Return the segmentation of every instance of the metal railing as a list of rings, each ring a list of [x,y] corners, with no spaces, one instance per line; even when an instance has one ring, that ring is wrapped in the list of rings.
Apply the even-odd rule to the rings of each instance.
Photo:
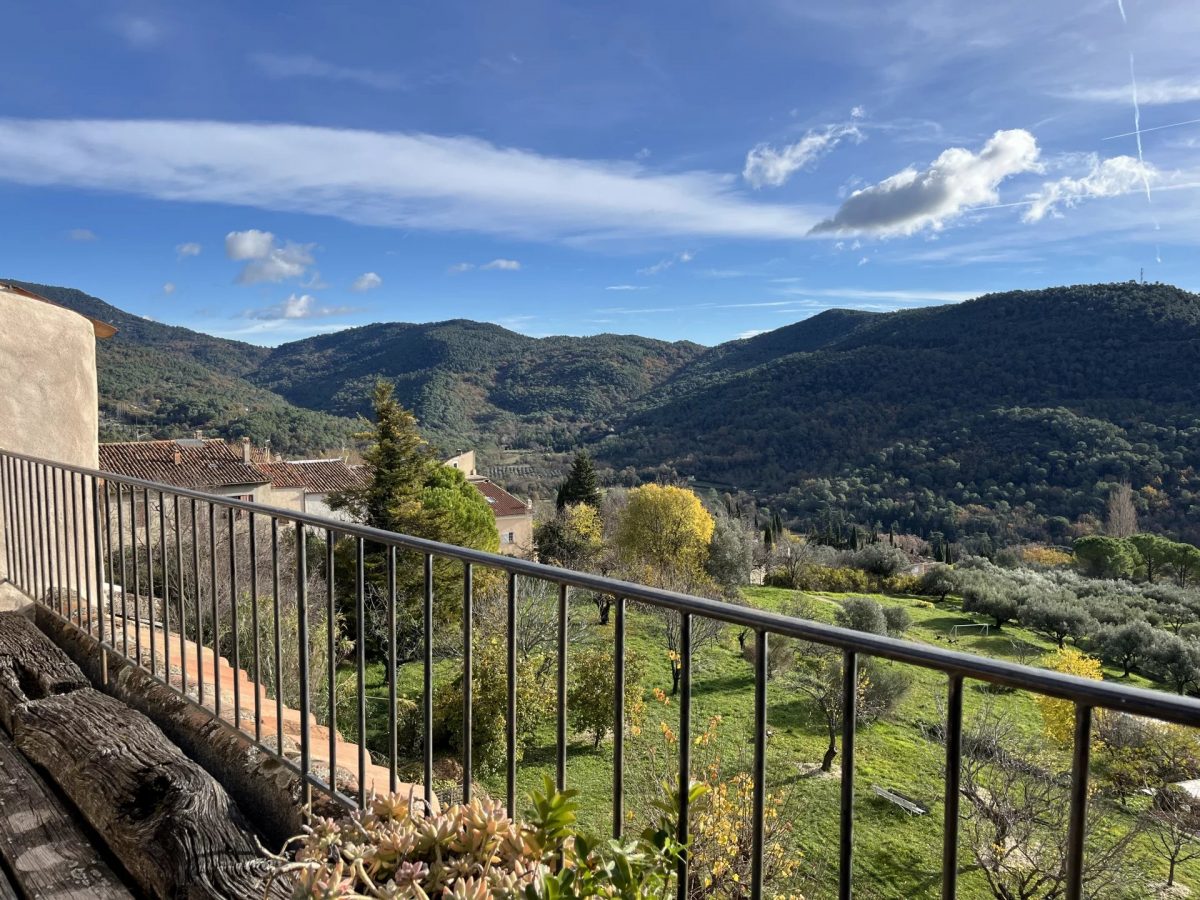
[[[350,805],[365,803],[367,766],[364,616],[365,553],[382,551],[386,560],[387,611],[392,638],[388,646],[388,765],[391,790],[397,785],[397,553],[414,554],[422,561],[421,643],[424,796],[431,800],[434,777],[433,719],[435,560],[449,560],[461,567],[463,694],[462,795],[469,799],[472,788],[472,673],[474,571],[494,569],[507,575],[506,802],[515,811],[517,771],[517,685],[516,606],[522,578],[557,587],[556,674],[556,784],[568,785],[567,683],[569,591],[578,590],[615,596],[612,825],[619,838],[625,819],[625,708],[626,614],[629,601],[678,613],[680,625],[679,784],[691,783],[692,628],[696,619],[708,618],[754,631],[751,897],[764,897],[768,651],[771,637],[794,638],[836,648],[843,654],[839,864],[839,897],[852,897],[857,671],[860,657],[874,656],[937,671],[947,675],[942,898],[954,898],[957,884],[964,678],[1070,701],[1075,710],[1064,892],[1068,900],[1081,897],[1093,711],[1099,707],[1192,727],[1200,726],[1200,701],[1189,698],[1091,680],[526,561],[291,511],[0,451],[0,488],[8,579],[40,603],[98,639],[106,651],[134,662],[298,773],[305,784]],[[357,796],[346,796],[337,786],[336,703],[329,703],[329,778],[314,772],[311,706],[320,676],[310,668],[310,575],[320,567],[333,576],[335,544],[348,541],[354,546],[356,721],[359,739]],[[262,690],[254,690],[253,727],[245,727],[239,685],[239,578],[248,578],[254,643],[252,681],[261,682],[259,585],[261,522],[268,525],[273,630],[266,637],[278,680],[285,640],[280,628],[281,591],[295,603],[300,749],[298,764],[284,755],[282,689],[275,690],[277,736],[273,747],[262,729]],[[223,710],[219,671],[222,646],[231,650],[234,710]],[[337,677],[333,628],[329,628],[324,689],[333,694]],[[212,638],[213,691],[206,697],[203,658],[206,635]],[[324,537],[325,556],[319,567],[309,564],[307,548],[313,534]],[[168,636],[179,639],[181,683],[172,682]],[[689,840],[688,791],[680,790],[679,839]],[[332,621],[337,601],[334,577],[325,577],[324,614]],[[188,687],[185,653],[198,652],[198,684]],[[237,541],[249,542],[249,572],[239,573]],[[219,545],[228,542],[226,584],[218,578]],[[158,552],[163,598],[155,603],[154,553]],[[295,568],[289,583],[279,564],[283,545]],[[220,599],[229,604],[230,632],[220,632]],[[679,897],[687,896],[687,857],[680,863]],[[149,665],[140,642],[148,615]],[[163,673],[157,670],[159,628],[163,637]],[[71,604],[70,591],[92,599]],[[141,585],[141,558],[150,583]],[[136,623],[131,656],[129,623]]]

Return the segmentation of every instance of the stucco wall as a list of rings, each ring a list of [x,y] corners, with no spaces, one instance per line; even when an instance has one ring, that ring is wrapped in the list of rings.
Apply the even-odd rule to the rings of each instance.
[[[497,517],[496,522],[500,540],[499,552],[505,555],[516,556],[528,556],[533,547],[533,522],[531,514],[517,516]],[[511,532],[512,540],[507,539]]]
[[[92,468],[98,466],[98,402],[95,337],[92,322],[74,312],[0,289],[0,449]],[[81,538],[84,526],[90,527],[90,485],[78,496],[81,505],[77,535]],[[67,516],[50,511],[51,532],[68,536],[72,525],[63,521]],[[7,553],[0,553],[0,576],[7,576]],[[64,499],[61,493],[57,495],[63,508],[70,508],[70,491]],[[0,515],[0,546],[5,546],[4,521]]]

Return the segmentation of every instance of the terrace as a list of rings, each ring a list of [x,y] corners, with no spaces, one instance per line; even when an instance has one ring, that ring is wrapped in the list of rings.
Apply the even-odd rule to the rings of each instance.
[[[296,828],[306,807],[325,812],[362,807],[372,790],[408,790],[431,805],[470,798],[481,789],[472,757],[477,639],[501,639],[506,660],[503,799],[510,812],[518,807],[518,603],[526,591],[549,590],[555,598],[553,768],[559,788],[572,786],[567,697],[574,593],[613,596],[612,657],[615,675],[610,798],[612,831],[618,838],[642,798],[626,791],[626,680],[628,622],[634,609],[659,609],[678,618],[677,784],[696,777],[691,751],[699,733],[693,712],[693,630],[709,619],[748,630],[753,647],[750,833],[750,898],[775,895],[763,860],[768,799],[768,649],[773,640],[794,638],[837,649],[843,658],[838,894],[853,896],[856,807],[874,788],[856,781],[857,668],[869,656],[941,673],[945,686],[940,896],[955,897],[961,867],[960,824],[964,684],[975,681],[1067,700],[1075,707],[1063,895],[1083,897],[1090,755],[1095,710],[1108,709],[1194,727],[1200,724],[1200,702],[1189,698],[1100,682],[576,572],[14,453],[0,451],[0,493],[7,588],[32,602],[35,621],[101,691],[144,713],[224,787],[262,834],[274,840]],[[461,662],[463,708],[459,787],[437,794],[433,734],[436,666],[448,654]],[[373,741],[368,727],[367,584],[374,577],[384,583],[385,736]],[[411,761],[401,749],[397,674],[408,657],[420,671],[419,751]],[[481,634],[474,607],[483,583],[502,585],[507,623],[499,632]],[[114,852],[103,814],[73,796],[71,781],[40,761]],[[332,621],[348,610],[353,651],[340,661]],[[678,897],[702,896],[683,859],[679,870]],[[677,837],[686,843],[693,820],[683,791]],[[452,635],[438,619],[448,602],[458,611]],[[48,702],[34,695],[22,677],[28,707]],[[148,521],[135,525],[134,508],[153,511]],[[156,885],[135,875],[141,890],[155,894]],[[330,702],[349,684],[349,703]],[[352,574],[348,579],[330,576],[341,566]],[[20,653],[0,643],[0,657]]]

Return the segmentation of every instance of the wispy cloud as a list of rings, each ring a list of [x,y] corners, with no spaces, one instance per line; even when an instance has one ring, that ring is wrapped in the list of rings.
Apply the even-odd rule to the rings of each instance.
[[[333,216],[361,224],[472,232],[551,241],[629,240],[647,236],[694,235],[787,240],[803,237],[819,218],[801,206],[753,201],[724,175],[706,171],[656,173],[637,163],[550,157],[496,145],[473,138],[284,125],[192,121],[28,120],[0,120],[0,180],[30,185],[53,185],[121,192],[167,200],[232,204],[270,210]]]
[[[832,218],[822,221],[811,230],[814,235],[860,233],[886,235],[907,235],[926,228],[936,230],[968,209],[998,202],[998,185],[1011,175],[1039,170],[1037,142],[1031,133],[1021,129],[995,132],[978,154],[961,147],[946,149],[926,170],[908,168],[875,185],[853,192]]]
[[[78,242],[92,242],[98,239],[97,235],[90,229],[82,228],[76,228],[68,231],[67,236],[70,240]]]
[[[356,308],[343,306],[319,306],[315,297],[311,295],[294,293],[280,303],[269,306],[245,311],[242,317],[263,320],[290,320],[320,318],[347,314],[356,312]]]
[[[367,272],[357,277],[351,285],[351,290],[355,292],[366,292],[381,287],[383,280],[376,272]]]
[[[694,252],[685,250],[671,256],[663,259],[647,267],[638,270],[639,274],[651,276],[656,275],[673,267],[678,263],[683,264],[691,262],[694,258]]]
[[[1129,156],[1120,156],[1102,160],[1093,157],[1091,170],[1080,178],[1064,177],[1056,181],[1045,183],[1039,191],[1028,195],[1031,204],[1022,218],[1027,222],[1038,222],[1048,214],[1057,214],[1059,208],[1070,208],[1087,199],[1117,196],[1144,188],[1148,191],[1150,183],[1158,179],[1158,174],[1154,167]]]
[[[175,249],[178,258],[182,258],[198,256],[202,251],[202,245],[196,242],[186,242],[177,245]]]
[[[743,169],[743,177],[753,188],[776,187],[783,185],[795,172],[811,166],[834,149],[843,140],[852,139],[860,143],[864,138],[863,132],[853,124],[838,124],[808,131],[799,141],[777,148],[764,143],[757,145],[748,152]]]
[[[1138,102],[1143,106],[1170,105],[1200,101],[1200,79],[1158,79],[1138,82]],[[1119,86],[1086,88],[1067,92],[1066,96],[1072,99],[1103,103],[1128,104],[1130,96],[1130,88],[1127,83]]]
[[[634,291],[647,290],[649,286],[645,285],[625,284],[606,285],[605,290],[610,291]]]
[[[516,260],[497,258],[486,263],[480,264],[466,261],[457,263],[448,267],[447,272],[453,275],[461,274],[477,269],[483,271],[518,271],[522,268],[520,262]]]
[[[121,15],[109,20],[110,28],[122,38],[132,47],[144,49],[157,45],[164,35],[164,30],[158,23],[144,16],[128,15]]]
[[[306,54],[281,54],[262,52],[251,55],[250,60],[270,77],[279,79],[296,78],[308,78],[351,83],[379,90],[405,90],[411,86],[406,78],[397,74],[364,67],[339,65]]]
[[[279,245],[272,233],[254,229],[239,232],[230,232],[225,239],[226,254],[230,260],[247,262],[235,280],[240,284],[273,283],[303,277],[314,262],[311,252],[314,246],[297,244],[289,241]],[[314,285],[320,278],[314,274]]]
[[[834,288],[812,289],[800,287],[785,288],[784,293],[800,295],[807,297],[843,299],[848,300],[884,300],[903,303],[935,303],[960,302],[979,296],[986,292],[977,290],[963,291],[950,291],[938,289],[910,289],[880,290],[849,288]]]
[[[172,282],[167,282],[163,284],[162,288],[163,294],[169,296],[176,292],[176,285]]]
[[[737,334],[736,338],[740,340],[754,337],[766,333],[770,329],[754,329],[743,331]]]

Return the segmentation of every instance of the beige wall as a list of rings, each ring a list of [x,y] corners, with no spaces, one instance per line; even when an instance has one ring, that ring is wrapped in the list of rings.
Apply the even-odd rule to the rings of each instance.
[[[69,310],[0,289],[0,449],[92,468],[98,465],[98,405],[95,335],[91,321]],[[81,538],[84,527],[90,527],[90,486],[82,492],[77,536]],[[64,544],[72,526],[63,514],[49,511],[50,532],[61,530]],[[0,553],[0,576],[7,576],[7,553]],[[0,516],[0,546],[5,546],[4,521]],[[63,509],[70,509],[70,492],[65,501],[55,492]]]
[[[528,556],[533,550],[533,521],[531,513],[518,516],[496,517],[496,524],[500,539],[499,552],[505,555],[516,556]],[[508,534],[512,534],[512,541],[508,540]]]

